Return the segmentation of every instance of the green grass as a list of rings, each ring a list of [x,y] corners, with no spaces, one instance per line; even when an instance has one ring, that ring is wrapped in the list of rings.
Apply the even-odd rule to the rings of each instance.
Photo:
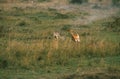
[[[17,78],[27,79],[28,78],[32,79],[43,78],[48,79],[46,78],[53,79],[57,79],[55,78],[60,79],[58,78],[62,79],[66,79],[66,77],[71,77],[71,75],[76,75],[75,77],[81,78],[85,79],[79,74],[84,74],[85,72],[86,77],[89,77],[90,74],[92,78],[93,77],[96,75],[101,76],[103,76],[103,79],[106,79],[107,76],[104,77],[103,73],[104,74],[108,73],[108,78],[111,78],[112,77],[110,73],[112,73],[113,77],[117,77],[117,79],[119,79],[119,75],[118,75],[120,70],[119,67],[120,64],[118,60],[120,57],[116,56],[112,57],[98,58],[83,58],[79,59],[75,58],[76,59],[71,59],[70,64],[65,65],[67,66],[57,65],[53,65],[51,66],[47,65],[43,67],[40,67],[36,69],[29,69],[29,70],[22,68],[23,69],[18,68],[6,69],[1,69],[1,74],[0,78],[16,79]],[[115,62],[113,63],[108,63],[110,62]],[[101,73],[101,75],[98,74]],[[116,75],[116,76],[113,75],[117,74]],[[73,78],[71,79],[76,79],[74,78]],[[91,79],[96,79],[94,78],[93,78]],[[96,71],[93,71],[94,70]]]
[[[96,21],[91,24],[85,25],[80,25],[76,26],[70,21],[76,18],[76,17],[87,16],[90,14],[88,13],[79,11],[75,12],[62,13],[61,11],[54,9],[51,10],[50,8],[43,10],[44,9],[35,8],[37,9],[30,8],[26,8],[22,9],[22,8],[18,6],[19,7],[8,7],[11,9],[7,10],[6,8],[0,9],[0,64],[0,79],[34,79],[42,79],[40,78],[51,79],[84,79],[88,78],[89,79],[95,79],[97,75],[99,79],[100,78],[105,79],[107,78],[109,79],[115,77],[113,78],[119,79],[120,77],[119,73],[120,71],[120,40],[119,31],[114,32],[114,31],[107,30],[103,29],[104,25],[104,23],[113,22],[114,18],[107,18],[103,20]],[[81,42],[77,44],[71,39],[71,35],[70,34],[67,30],[72,29],[74,29],[74,27],[79,29],[74,30],[79,33],[81,38]],[[52,35],[53,31],[57,31],[62,32],[60,33],[66,37],[66,39],[64,40],[55,40]],[[102,73],[102,76],[98,75]]]

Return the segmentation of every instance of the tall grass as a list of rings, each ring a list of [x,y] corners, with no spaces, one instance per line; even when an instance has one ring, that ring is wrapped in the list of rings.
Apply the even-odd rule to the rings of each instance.
[[[103,40],[99,40],[95,42],[94,39],[88,40],[89,42],[76,43],[70,39],[68,37],[65,41],[52,39],[48,39],[36,40],[26,42],[22,41],[12,40],[9,41],[6,49],[5,52],[4,52],[0,54],[4,54],[1,56],[8,64],[9,62],[8,67],[12,66],[19,67],[27,68],[38,67],[38,66],[42,67],[46,65],[54,65],[52,64],[61,65],[65,65],[69,63],[70,58],[78,58],[78,59],[82,57],[97,57],[112,56],[119,55],[119,44],[116,44],[108,42]],[[2,64],[4,64],[3,62]]]
[[[73,72],[73,70],[76,72],[85,67],[108,67],[108,65],[105,61],[112,62],[108,60],[112,59],[110,58],[106,59],[104,58],[108,57],[119,56],[115,60],[115,61],[119,62],[119,57],[120,53],[118,52],[120,51],[119,36],[116,32],[110,31],[108,31],[102,28],[104,22],[96,22],[91,25],[82,25],[84,26],[79,25],[75,26],[74,21],[76,21],[77,16],[78,17],[85,16],[89,16],[89,13],[83,11],[69,12],[63,10],[53,9],[48,8],[44,10],[38,6],[33,7],[22,4],[20,4],[25,6],[21,6],[17,4],[14,4],[14,6],[10,5],[12,7],[8,7],[4,6],[3,10],[1,7],[0,16],[0,65],[0,69],[12,69],[14,70],[15,68],[29,70],[37,70],[40,72],[45,72],[49,73],[52,72],[52,69],[56,68],[56,72],[62,72],[61,67],[65,67],[63,69],[67,70],[67,69]],[[72,29],[76,31],[80,36],[81,42],[79,43],[74,42],[71,38],[70,32],[66,31],[70,29]],[[59,31],[65,38],[65,40],[60,40],[62,39],[55,40],[52,35],[54,31]],[[117,25],[115,29],[119,28]],[[111,66],[114,63],[110,63]],[[6,8],[10,8],[9,10]],[[113,24],[113,26],[117,24]],[[38,69],[43,70],[41,71]],[[108,28],[107,25],[106,28]],[[50,67],[51,69],[48,68]]]

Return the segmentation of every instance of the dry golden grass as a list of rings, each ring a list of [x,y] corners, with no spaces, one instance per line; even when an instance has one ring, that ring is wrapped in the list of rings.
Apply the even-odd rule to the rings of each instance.
[[[106,56],[110,56],[119,54],[119,44],[106,40],[108,39],[103,38],[103,39],[96,35],[101,33],[95,30],[95,31],[90,30],[87,28],[84,30],[80,30],[78,29],[76,30],[80,36],[81,42],[79,43],[74,42],[71,37],[69,32],[67,31],[57,29],[56,27],[52,29],[53,28],[43,30],[36,29],[41,27],[35,26],[32,28],[33,32],[26,32],[25,33],[22,31],[18,31],[16,30],[21,30],[27,28],[27,31],[30,29],[31,31],[31,27],[20,27],[17,29],[18,26],[14,26],[12,31],[8,34],[9,36],[9,38],[5,52],[6,52],[7,57],[5,56],[12,64],[27,67],[29,68],[29,65],[37,64],[41,66],[41,65],[43,66],[47,64],[57,64],[64,65],[68,62],[70,58],[78,58],[86,56],[99,56],[97,57]],[[65,40],[60,40],[62,39],[55,40],[52,35],[53,31],[56,31],[54,30],[59,30],[60,32],[64,32],[63,35],[64,37],[65,35]],[[63,22],[60,18],[60,20],[57,20],[54,24],[59,26],[63,25],[60,23],[62,22],[66,24],[67,19],[66,21],[64,18]],[[49,25],[50,21],[44,21],[48,23],[48,24],[43,23],[43,25],[47,26],[47,28],[49,28]],[[69,23],[68,21],[67,23]]]

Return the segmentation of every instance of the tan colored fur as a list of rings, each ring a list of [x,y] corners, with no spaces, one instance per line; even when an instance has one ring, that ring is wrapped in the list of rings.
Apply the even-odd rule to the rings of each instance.
[[[71,30],[70,29],[70,34],[71,34],[74,41],[76,42],[80,42],[80,38],[78,33],[74,32]]]

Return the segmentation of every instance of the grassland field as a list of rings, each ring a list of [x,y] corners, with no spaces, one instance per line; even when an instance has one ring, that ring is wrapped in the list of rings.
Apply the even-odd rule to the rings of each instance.
[[[90,17],[88,16],[92,16],[88,11],[79,9],[80,10],[76,10],[81,6],[76,5],[72,5],[72,7],[65,9],[63,7],[63,9],[46,6],[45,4],[39,4],[15,3],[0,3],[0,79],[120,79],[120,23],[120,11],[118,10],[115,14],[108,17],[94,20],[89,23],[85,24],[81,24],[89,20],[85,19]],[[74,42],[71,37],[70,32],[69,34],[68,30],[71,29],[77,32],[80,36],[81,42],[79,43]],[[65,38],[63,39],[54,40],[53,33],[54,31],[57,31]],[[82,18],[84,21],[80,22]],[[93,9],[91,8],[91,10],[95,10]],[[109,7],[108,10],[109,12]],[[100,9],[95,9],[98,10]],[[105,11],[107,10],[106,8]]]

